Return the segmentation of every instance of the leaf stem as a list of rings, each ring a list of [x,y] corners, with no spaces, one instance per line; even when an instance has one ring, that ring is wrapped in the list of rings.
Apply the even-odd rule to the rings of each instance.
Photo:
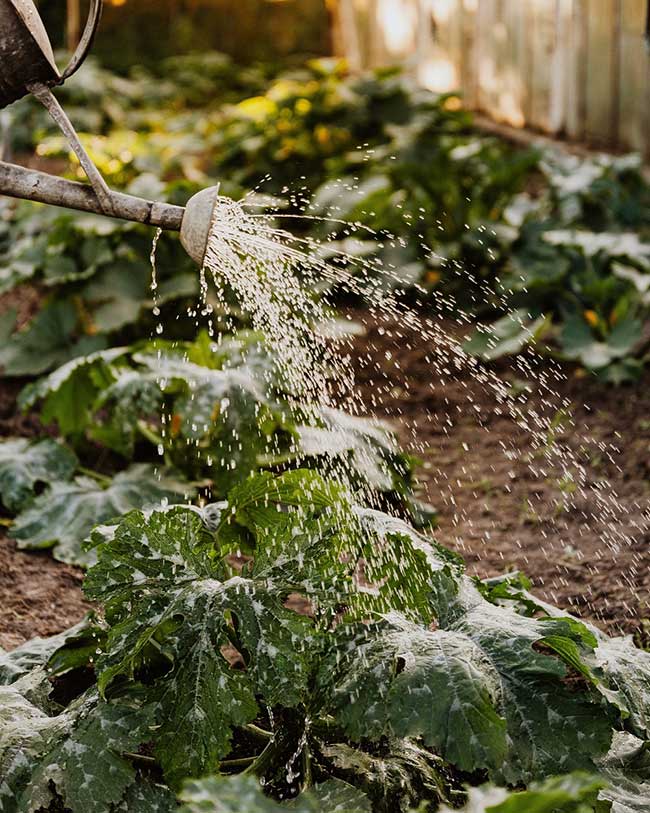
[[[143,437],[154,445],[157,446],[163,443],[163,438],[159,435],[154,432],[144,421],[138,420],[136,425],[138,430]]]
[[[313,783],[312,772],[312,762],[311,751],[308,740],[306,741],[302,752],[303,774],[303,778],[301,791],[305,791],[311,787]]]
[[[101,474],[91,469],[81,466],[77,469],[79,473],[89,477],[95,480],[100,484],[106,487],[110,486],[112,482],[112,478],[106,475]]]
[[[157,760],[153,757],[146,755],[135,753],[125,752],[124,755],[125,757],[134,761],[143,763],[148,764],[157,764]]]
[[[246,767],[255,761],[256,757],[254,755],[249,757],[237,758],[233,759],[223,760],[219,763],[219,768],[229,768]]]
[[[273,739],[273,734],[270,732],[254,724],[250,723],[245,725],[244,728],[248,733],[256,737],[257,739],[262,740],[267,742]]]

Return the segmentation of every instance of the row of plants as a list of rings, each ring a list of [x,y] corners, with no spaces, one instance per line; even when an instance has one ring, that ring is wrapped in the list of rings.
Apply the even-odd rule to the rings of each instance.
[[[513,575],[486,582],[466,577],[462,560],[413,527],[433,520],[433,511],[413,499],[413,460],[402,454],[386,427],[333,409],[301,409],[268,342],[260,335],[242,329],[193,339],[145,339],[76,356],[48,374],[24,384],[18,406],[41,417],[41,438],[11,438],[0,444],[0,495],[10,535],[25,549],[53,548],[55,557],[87,567],[83,591],[96,608],[81,624],[51,639],[36,639],[0,657],[0,811],[74,811],[252,811],[489,811],[493,813],[638,813],[650,793],[646,761],[650,657],[627,639],[613,639],[531,596],[525,578]]]
[[[6,507],[17,513],[11,532],[21,548],[53,548],[56,559],[83,565],[90,561],[81,544],[95,526],[129,509],[165,499],[176,500],[196,495],[199,488],[202,498],[221,499],[230,488],[262,468],[277,471],[299,467],[316,468],[364,493],[376,507],[391,508],[424,527],[435,519],[435,509],[413,497],[415,459],[401,452],[391,431],[380,423],[331,408],[302,410],[286,387],[271,350],[259,335],[242,331],[217,344],[204,332],[193,342],[143,341],[131,347],[108,348],[73,360],[25,387],[18,398],[19,407],[39,413],[42,423],[68,442],[64,446],[50,438],[35,443],[19,438],[0,445],[0,494]],[[30,499],[33,482],[51,483],[34,501]],[[99,460],[99,471],[85,467],[78,461]],[[117,467],[119,473],[113,477],[106,474]]]
[[[647,357],[647,337],[643,329],[648,310],[650,190],[636,156],[580,158],[547,150],[522,150],[478,133],[455,95],[437,96],[417,88],[394,70],[350,78],[342,62],[322,60],[273,78],[262,68],[241,69],[219,54],[174,58],[161,65],[157,77],[138,71],[125,79],[90,65],[61,91],[93,159],[112,185],[181,203],[197,188],[221,181],[223,193],[238,198],[259,184],[282,214],[308,214],[310,219],[283,220],[302,235],[326,242],[327,254],[351,254],[350,267],[378,277],[381,285],[427,298],[433,308],[442,294],[479,319],[477,331],[466,346],[488,361],[534,342],[540,351],[574,361],[615,383],[639,377]],[[4,259],[1,290],[30,278],[43,278],[48,286],[94,275],[98,260],[115,264],[100,248],[103,226],[52,214],[53,235],[41,237],[48,248],[21,256],[22,237],[44,232],[41,211],[27,206],[4,225],[13,248]],[[18,148],[36,148],[46,159],[68,159],[68,147],[31,101],[18,105],[12,129]],[[119,233],[144,262],[134,232]],[[85,223],[87,249],[80,254],[77,228]],[[175,274],[181,278],[186,268],[183,258],[174,255]],[[97,301],[102,297],[102,280],[88,286]],[[356,224],[352,230],[332,218]],[[101,334],[105,324],[92,325]]]
[[[36,295],[35,315],[23,323],[7,320],[0,357],[4,374],[24,379],[18,406],[41,418],[38,438],[9,438],[0,445],[0,498],[10,535],[25,549],[51,548],[56,557],[87,568],[83,591],[96,608],[81,624],[51,639],[36,639],[0,657],[0,811],[238,811],[489,811],[493,813],[637,813],[647,808],[650,701],[650,655],[536,599],[522,575],[482,581],[466,576],[462,559],[420,532],[436,515],[414,495],[414,460],[402,453],[387,427],[338,410],[301,408],[266,337],[246,329],[246,317],[227,299],[199,301],[199,276],[171,237],[159,242],[155,288],[150,286],[148,230],[24,205],[8,211],[3,226],[3,292],[28,283]],[[513,244],[552,199],[515,197],[538,158],[476,136],[453,96],[441,99],[414,90],[395,74],[349,80],[338,66],[321,64],[279,80],[261,97],[213,111],[181,102],[166,124],[200,122],[211,148],[191,164],[178,161],[179,142],[144,138],[141,153],[115,153],[102,167],[110,177],[182,202],[196,184],[228,168],[234,195],[255,182],[256,160],[284,168],[271,191],[285,198],[289,214],[301,207],[285,188],[297,177],[324,184],[355,164],[354,198],[393,183],[400,197],[363,205],[344,215],[379,230],[391,229],[400,250],[424,227],[439,177],[448,206],[472,206],[473,231],[458,220],[456,263],[474,256],[477,279],[494,284],[513,255],[486,246],[492,222]],[[449,259],[432,266],[430,248],[393,264],[397,273],[411,265],[409,281],[465,295]],[[440,176],[419,178],[426,153],[400,158],[395,146],[409,131],[419,145],[438,144]],[[563,218],[591,216],[598,209],[569,172]],[[597,172],[613,175],[615,188],[635,183],[637,169],[602,161]],[[308,132],[297,153],[285,141],[276,119]],[[638,194],[631,188],[618,207],[602,203],[602,213],[621,220]],[[311,205],[324,213],[334,200],[325,184]],[[103,122],[100,149],[107,148],[120,131]],[[480,304],[488,316],[507,294],[494,285],[494,301]],[[350,148],[357,142],[375,150],[370,160]],[[198,335],[196,325],[208,316],[214,329]],[[418,203],[418,185],[426,181],[433,190]],[[525,318],[554,322],[545,308]],[[506,193],[493,176],[500,171],[512,185]],[[477,189],[485,190],[476,204],[462,200]],[[324,134],[339,125],[351,140]],[[144,156],[156,173],[142,175]],[[475,352],[495,353],[490,343]]]
[[[0,811],[64,810],[83,812],[170,810],[205,811],[430,811],[459,809],[497,813],[635,813],[645,809],[650,790],[647,760],[650,683],[650,655],[534,598],[521,575],[483,581],[465,575],[462,560],[405,521],[364,502],[370,491],[353,485],[376,473],[368,458],[388,481],[400,475],[388,437],[360,428],[350,451],[326,438],[327,458],[317,461],[290,445],[293,467],[260,454],[259,435],[266,432],[266,448],[282,451],[270,385],[261,409],[251,410],[249,377],[259,360],[260,344],[239,336],[211,349],[203,342],[163,356],[155,379],[146,350],[116,348],[69,364],[24,390],[23,406],[41,403],[43,420],[56,422],[78,453],[58,439],[10,439],[0,444],[0,498],[14,520],[9,533],[28,546],[58,545],[59,556],[89,566],[82,589],[97,609],[78,625],[50,639],[36,639],[0,657]],[[160,465],[139,462],[137,435],[163,449]],[[103,473],[81,465],[104,457]],[[208,348],[217,366],[198,364]],[[311,429],[338,437],[330,426]],[[341,477],[341,468],[355,469],[353,477]],[[346,415],[345,431],[357,422]],[[358,446],[370,444],[369,459]]]

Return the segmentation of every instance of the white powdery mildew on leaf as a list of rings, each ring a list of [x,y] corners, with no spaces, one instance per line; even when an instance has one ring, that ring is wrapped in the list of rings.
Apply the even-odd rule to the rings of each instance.
[[[65,805],[76,813],[105,813],[111,804],[120,801],[126,788],[133,782],[135,775],[132,765],[121,756],[124,751],[135,749],[150,737],[150,726],[153,720],[153,708],[143,709],[123,703],[106,703],[98,699],[96,692],[91,691],[57,716],[51,717],[42,713],[20,695],[21,685],[19,681],[0,690],[0,698],[3,708],[12,714],[11,725],[3,726],[0,733],[0,766],[3,778],[0,788],[0,801],[5,798],[9,807],[3,805],[0,809],[28,813],[49,805],[53,798],[52,787],[63,798]]]
[[[164,500],[183,501],[192,491],[190,486],[172,477],[164,471],[158,472],[149,464],[135,464],[114,477],[107,487],[89,477],[78,477],[70,483],[56,482],[17,518],[11,533],[21,548],[46,548],[55,546],[55,556],[63,561],[79,564],[87,564],[94,556],[81,551],[82,544],[95,526],[122,515],[132,509],[155,505]]]
[[[0,441],[0,502],[11,511],[18,511],[27,504],[33,495],[35,486],[39,484],[45,485],[69,480],[77,466],[77,459],[73,452],[53,439],[46,439],[38,441],[30,441],[24,437]]]
[[[215,546],[214,536],[204,524],[201,514],[181,506],[164,512],[128,514],[109,539],[99,542],[99,562],[88,575],[86,592],[104,602],[110,629],[106,654],[97,663],[100,690],[106,691],[120,674],[130,677],[153,656],[148,644],[155,639],[172,668],[151,687],[160,702],[160,727],[156,736],[156,750],[169,781],[175,784],[186,776],[204,773],[229,751],[233,728],[253,720],[259,711],[255,695],[260,695],[269,703],[298,704],[309,676],[304,651],[309,645],[309,620],[286,609],[277,595],[270,593],[267,584],[238,577],[227,578],[222,560],[208,556]],[[245,669],[235,669],[222,654],[223,647],[234,647],[245,655]]]

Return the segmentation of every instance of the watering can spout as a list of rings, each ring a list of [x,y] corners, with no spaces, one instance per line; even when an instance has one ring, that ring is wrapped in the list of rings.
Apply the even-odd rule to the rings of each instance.
[[[111,216],[126,220],[180,232],[182,244],[189,255],[199,266],[203,265],[210,231],[219,194],[219,185],[202,190],[192,197],[185,208],[177,205],[147,200],[131,195],[110,191]],[[91,186],[67,180],[45,173],[0,161],[0,193],[13,197],[98,214],[106,214]]]

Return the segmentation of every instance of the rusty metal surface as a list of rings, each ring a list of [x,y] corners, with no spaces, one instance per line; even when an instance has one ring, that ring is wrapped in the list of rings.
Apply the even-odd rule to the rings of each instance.
[[[59,73],[37,41],[26,21],[19,13],[12,0],[0,0],[0,109],[28,94],[28,85],[35,83],[45,84],[51,86],[58,84],[61,80]],[[40,23],[35,7],[33,12]]]

